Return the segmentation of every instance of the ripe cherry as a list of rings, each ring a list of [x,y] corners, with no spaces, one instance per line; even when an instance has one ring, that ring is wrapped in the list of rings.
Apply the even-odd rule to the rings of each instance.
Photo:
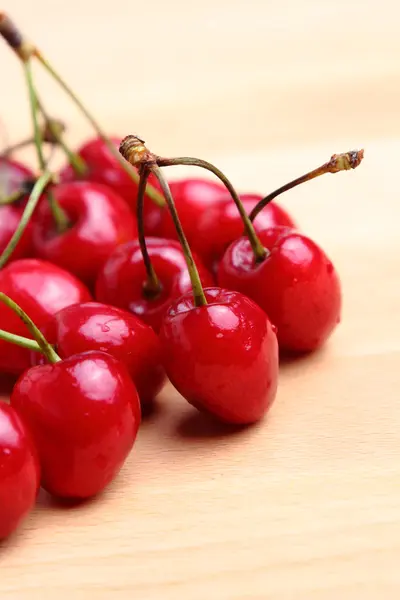
[[[19,525],[34,506],[39,487],[40,477],[39,465],[35,448],[32,439],[23,422],[15,410],[5,402],[0,402],[0,532],[0,540],[10,535]]]
[[[66,307],[51,317],[42,330],[48,342],[55,346],[57,352],[61,358],[91,350],[97,350],[107,352],[125,364],[136,386],[143,407],[149,404],[161,389],[165,381],[165,374],[161,362],[161,351],[159,339],[151,327],[145,324],[132,314],[115,307],[93,302],[89,302]],[[33,364],[42,364],[45,360],[41,353],[32,353]]]
[[[276,395],[278,372],[278,345],[274,329],[265,313],[251,300],[239,293],[218,288],[205,288],[204,292],[207,304],[203,306],[195,306],[192,293],[188,293],[173,303],[164,317],[160,334],[166,371],[172,383],[183,396],[198,409],[207,411],[224,421],[234,424],[247,424],[260,420],[270,406]]]
[[[277,227],[258,232],[259,238],[267,252],[266,257],[260,263],[255,263],[253,252],[248,241],[244,237],[232,243],[226,252],[219,266],[218,279],[220,285],[241,292],[254,300],[267,314],[277,328],[277,335],[281,349],[292,351],[311,351],[322,345],[340,321],[341,293],[340,283],[333,265],[321,248],[308,237],[289,228]]]
[[[140,421],[140,405],[135,387],[125,366],[112,356],[102,352],[94,351],[72,356],[53,364],[42,365],[30,368],[21,376],[13,390],[10,402],[30,428],[38,451],[42,474],[42,486],[49,492],[59,497],[81,499],[87,498],[99,493],[115,478],[133,446]]]
[[[215,204],[200,216],[197,222],[197,232],[192,244],[206,265],[211,268],[214,263],[220,260],[229,244],[243,235],[243,222],[237,208],[230,197],[225,195],[227,200]],[[294,221],[282,207],[275,203],[269,203],[258,216],[254,224],[256,231],[278,225],[295,227]],[[240,194],[240,199],[248,215],[263,197],[255,194]]]
[[[7,204],[0,206],[0,256],[7,246],[19,224],[23,209],[18,203],[16,204]],[[20,258],[26,257],[32,254],[32,226],[29,224],[18,243],[13,253],[12,258],[14,260]]]
[[[61,184],[54,187],[53,192],[55,198],[70,220],[70,225],[65,232],[57,232],[49,203],[45,202],[41,203],[33,225],[33,244],[37,256],[50,261],[70,271],[88,284],[94,283],[99,270],[112,251],[119,245],[135,237],[136,229],[134,218],[126,204],[115,192],[103,185],[81,181]]]
[[[81,282],[68,272],[48,262],[32,259],[22,259],[13,262],[0,271],[0,290],[12,298],[34,319],[38,326],[43,326],[49,317],[63,308],[72,304],[91,300],[88,289]],[[19,374],[31,365],[29,350],[0,341],[0,371],[13,374]],[[25,326],[13,312],[5,306],[0,308],[0,328],[19,335],[28,335]]]
[[[8,197],[8,196],[21,189],[27,182],[31,182],[35,180],[35,176],[31,170],[21,162],[5,157],[0,157],[0,198]]]
[[[95,296],[98,301],[123,308],[133,313],[158,331],[164,314],[173,300],[192,288],[184,254],[178,242],[170,240],[148,237],[146,241],[147,248],[162,289],[156,296],[149,295],[144,288],[146,281],[146,272],[140,247],[139,242],[135,240],[118,247],[108,259],[101,270],[96,285]],[[199,259],[195,257],[201,280],[204,285],[212,285],[212,278]]]

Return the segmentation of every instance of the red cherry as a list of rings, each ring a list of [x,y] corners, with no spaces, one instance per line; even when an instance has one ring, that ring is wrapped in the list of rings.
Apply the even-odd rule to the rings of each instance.
[[[18,202],[18,206],[13,204],[0,206],[0,256],[7,246],[17,227],[21,218],[23,210]],[[12,255],[12,260],[28,256],[32,253],[32,228],[31,224],[28,224]]]
[[[32,171],[26,166],[18,161],[4,157],[0,157],[0,197],[6,197],[17,191],[28,181],[34,181],[35,177]]]
[[[37,455],[31,438],[24,424],[14,409],[4,402],[0,402],[0,529],[0,540],[11,534],[17,527],[34,506],[39,487],[40,477]]]
[[[218,280],[220,285],[238,290],[251,298],[263,308],[277,328],[278,341],[282,349],[293,351],[309,351],[321,346],[331,333],[340,320],[341,300],[340,283],[333,265],[321,248],[309,238],[289,228],[278,227],[258,232],[261,243],[270,253],[263,262],[254,265],[254,256],[247,238],[241,238],[233,243],[226,252],[219,266]]]
[[[181,224],[189,243],[193,245],[193,249],[196,250],[196,242],[198,221],[203,213],[226,199],[226,189],[222,184],[204,179],[185,179],[179,181],[171,182],[169,184]],[[168,210],[166,207],[162,213],[162,218],[160,226],[160,236],[166,238],[173,239],[177,239],[176,230]]]
[[[208,267],[212,267],[213,263],[220,260],[229,244],[243,235],[244,225],[237,208],[230,196],[226,196],[226,201],[214,204],[209,210],[204,211],[197,222],[197,234],[192,244]],[[286,211],[276,203],[269,203],[259,215],[254,223],[256,231],[276,226],[282,226],[295,227],[294,222]],[[240,198],[248,215],[263,197],[255,194],[241,194]]]
[[[116,476],[132,448],[140,421],[140,406],[136,390],[125,366],[113,357],[103,352],[94,351],[73,356],[56,363],[33,367],[25,372],[18,381],[11,396],[11,405],[16,408],[30,428],[38,450],[42,473],[42,485],[49,492],[57,496],[81,499],[95,495],[104,489]]]
[[[173,303],[164,318],[160,334],[166,370],[171,381],[178,391],[196,408],[207,411],[224,421],[235,424],[247,424],[259,420],[268,409],[276,395],[278,372],[278,346],[274,329],[264,312],[251,300],[239,293],[216,288],[209,288],[204,290],[208,305],[195,307],[192,293],[187,294]]]
[[[86,142],[79,148],[77,152],[88,165],[101,167],[104,168],[111,167],[119,165],[117,158],[112,153],[107,146],[107,144],[99,137],[95,137]],[[118,150],[122,138],[116,136],[112,136],[108,137]]]
[[[178,242],[170,240],[148,237],[146,241],[148,251],[152,263],[161,285],[161,291],[156,298],[149,298],[145,293],[143,287],[146,281],[146,273],[140,248],[139,242],[135,240],[117,248],[104,265],[100,272],[96,285],[95,297],[98,301],[124,308],[135,314],[158,331],[164,314],[173,300],[192,288],[184,255]],[[196,263],[202,283],[206,285],[212,285],[212,278],[199,259],[195,257]]]
[[[107,352],[125,364],[136,386],[143,405],[149,403],[161,389],[165,381],[165,374],[161,362],[161,351],[159,339],[151,327],[142,322],[135,316],[121,309],[103,304],[91,302],[66,307],[51,317],[42,330],[48,342],[56,347],[57,352],[61,358],[91,350],[97,350]],[[40,353],[32,353],[33,364],[42,364],[46,361]]]
[[[132,239],[136,234],[136,226],[133,216],[123,200],[109,188],[99,184],[84,182],[72,182],[54,186],[53,193],[60,206],[64,209],[71,221],[71,225],[64,233],[57,233],[49,204],[45,202],[41,203],[33,225],[33,243],[36,254],[41,258],[49,260],[73,273],[88,284],[94,283],[99,270],[112,251],[120,244]]]
[[[13,262],[0,271],[0,291],[8,295],[26,311],[39,327],[43,326],[49,317],[63,308],[72,304],[89,301],[91,298],[88,290],[81,282],[68,272],[50,263],[44,261],[31,259],[22,259]],[[19,374],[31,365],[29,351],[21,347],[12,345],[4,341],[0,341],[0,371],[15,374]],[[9,308],[2,306],[0,310],[0,328],[15,334],[31,337],[23,323]]]

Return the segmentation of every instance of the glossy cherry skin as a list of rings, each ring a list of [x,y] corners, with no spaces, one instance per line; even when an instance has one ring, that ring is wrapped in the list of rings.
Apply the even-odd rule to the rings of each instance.
[[[340,321],[341,303],[341,288],[339,279],[332,263],[320,247],[308,237],[289,228],[277,227],[259,232],[259,237],[269,254],[263,262],[254,265],[254,256],[247,238],[241,238],[233,243],[226,252],[219,266],[218,278],[219,284],[242,292],[254,300],[268,315],[277,328],[278,341],[282,350],[298,352],[314,350],[323,344]]]
[[[98,494],[115,478],[133,446],[141,418],[139,401],[135,387],[125,366],[115,358],[103,352],[94,351],[72,356],[57,363],[33,367],[25,372],[18,381],[11,396],[11,404],[19,413],[31,430],[38,451],[42,474],[42,486],[50,493],[60,497],[82,499]]]
[[[82,282],[66,271],[50,263],[34,259],[22,259],[13,262],[0,271],[0,290],[22,307],[38,327],[42,327],[50,316],[67,306],[81,302],[85,302],[91,299],[89,292]],[[17,375],[31,366],[30,354],[28,350],[0,340],[0,371]],[[0,328],[15,334],[31,337],[23,323],[8,307],[0,305]]]
[[[226,190],[224,186],[218,182],[211,181],[206,179],[195,179],[189,178],[181,180],[170,182],[170,187],[183,229],[188,240],[191,245],[196,243],[197,232],[197,223],[203,213],[226,199]],[[168,209],[166,207],[162,213],[162,219],[160,225],[160,236],[166,238],[173,239],[177,239],[176,231]]]
[[[0,401],[0,532],[0,541],[12,533],[34,506],[40,483],[40,473],[37,455],[32,439],[25,425],[13,407]]]
[[[3,253],[14,233],[18,225],[22,215],[23,209],[19,204],[17,205],[12,204],[0,206],[0,255]],[[18,243],[10,259],[13,260],[31,255],[32,255],[32,225],[29,223]]]
[[[166,371],[172,383],[185,399],[197,408],[209,412],[223,421],[234,424],[249,424],[261,419],[275,398],[278,378],[278,345],[274,329],[264,312],[251,300],[239,293],[213,287],[204,289],[208,304],[198,308],[194,306],[193,294],[188,293],[173,303],[164,318],[160,333]]]
[[[100,272],[96,285],[95,294],[96,300],[122,308],[131,312],[158,331],[160,327],[162,318],[172,301],[191,288],[190,280],[184,255],[178,242],[171,240],[148,237],[146,241],[149,254],[154,268],[162,288],[157,298],[149,298],[145,293],[143,287],[146,281],[146,273],[140,248],[139,242],[135,240],[117,248],[104,265]],[[199,259],[194,257],[203,286],[212,285],[212,278]]]
[[[124,201],[110,189],[100,184],[85,182],[72,182],[55,186],[53,191],[54,197],[70,219],[71,225],[64,233],[57,233],[49,203],[43,202],[39,208],[38,213],[33,224],[33,244],[36,255],[43,259],[48,260],[68,270],[89,285],[93,284],[102,265],[115,248],[136,236],[136,226],[134,217]]]
[[[144,323],[134,315],[119,308],[95,302],[90,302],[66,307],[51,317],[42,330],[46,338],[55,348],[61,358],[91,350],[97,350],[107,352],[125,364],[136,386],[143,407],[151,402],[162,387],[165,381],[165,374],[161,361],[161,349],[159,340],[152,328]],[[32,353],[33,364],[43,364],[45,360],[40,353]]]
[[[201,215],[197,223],[197,230],[196,241],[193,246],[197,251],[208,268],[221,259],[228,246],[236,239],[243,236],[244,228],[242,219],[234,202],[229,195],[224,202],[217,203]],[[295,223],[286,211],[276,203],[272,202],[263,209],[254,222],[256,231],[276,226],[282,226],[295,227]],[[240,197],[247,215],[256,205],[263,197],[255,194],[241,194]]]

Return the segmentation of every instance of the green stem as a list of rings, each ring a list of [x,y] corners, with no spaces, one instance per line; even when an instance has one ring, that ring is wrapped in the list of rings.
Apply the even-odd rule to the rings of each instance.
[[[0,329],[0,340],[6,341],[32,351],[42,352],[41,348],[35,340],[14,334]]]
[[[228,190],[238,210],[244,225],[246,233],[252,248],[256,262],[262,262],[265,258],[267,253],[260,241],[237,193],[235,189],[224,173],[212,164],[201,159],[186,157],[181,157],[170,159],[166,159],[157,157],[157,164],[160,166],[169,166],[180,165],[197,166],[205,169],[216,175]]]
[[[39,346],[42,352],[50,364],[51,363],[55,363],[61,360],[53,348],[47,341],[41,332],[22,308],[4,293],[0,291],[0,301],[13,311],[23,322]]]
[[[147,279],[143,287],[143,290],[147,297],[154,298],[160,293],[161,289],[160,283],[153,266],[148,251],[145,237],[143,211],[144,205],[144,198],[147,180],[149,175],[149,170],[147,166],[142,166],[139,171],[139,183],[137,201],[137,217],[138,239],[147,275]]]
[[[37,112],[38,108],[38,103],[33,81],[31,65],[31,60],[27,60],[22,63],[23,65],[28,90],[32,121],[34,132],[34,139],[39,165],[41,171],[44,172],[46,169],[46,163],[43,151],[43,143],[42,134],[39,125]],[[52,193],[50,192],[47,197],[57,228],[60,233],[66,230],[69,225],[69,221],[65,212],[56,201]]]
[[[118,161],[122,167],[137,185],[140,177],[137,172],[120,154],[118,150],[103,130],[99,124],[79,98],[65,81],[56,71],[44,56],[38,51],[36,51],[36,57],[47,71],[76,105],[92,126],[96,132],[106,145],[109,150]],[[164,202],[161,194],[151,185],[147,184],[146,193],[158,206],[163,206]]]
[[[154,163],[149,166],[150,171],[156,176],[160,184],[178,236],[186,261],[189,273],[193,291],[195,306],[199,307],[207,305],[207,302],[196,265],[188,243],[182,227],[168,183],[164,176],[160,167]]]
[[[282,186],[265,197],[253,208],[249,216],[250,220],[253,222],[262,209],[266,206],[278,196],[283,193],[301,184],[316,178],[327,173],[334,173],[357,168],[363,159],[364,155],[364,150],[359,151],[355,150],[349,152],[331,155],[331,159],[319,167],[301,176]]]
[[[6,264],[12,255],[28,224],[42,194],[52,177],[51,173],[45,172],[38,179],[35,184],[28,200],[18,226],[9,242],[0,257],[0,270]]]

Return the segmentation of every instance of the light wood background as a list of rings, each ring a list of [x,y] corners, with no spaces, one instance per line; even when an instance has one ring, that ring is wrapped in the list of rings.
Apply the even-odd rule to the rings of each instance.
[[[304,229],[327,249],[342,276],[344,295],[343,322],[324,351],[282,367],[278,398],[267,420],[258,426],[233,436],[203,419],[169,388],[161,396],[157,413],[143,424],[137,444],[121,476],[100,499],[74,509],[61,508],[42,495],[36,510],[18,534],[0,547],[0,596],[2,600],[90,599],[187,600],[338,600],[395,600],[400,596],[400,200],[398,184],[400,149],[400,69],[399,4],[394,0],[337,0],[333,3],[319,0],[204,0],[200,3],[178,0],[143,2],[116,0],[111,3],[71,0],[59,4],[48,0],[4,0],[3,5],[42,48],[112,133],[138,133],[160,154],[193,154],[212,160],[226,170],[238,188],[266,192],[328,159],[332,153],[362,146],[366,147],[365,163],[355,172],[325,177],[288,194],[283,201]],[[26,96],[17,61],[0,45],[0,115],[12,140],[29,130]],[[38,78],[50,106],[70,124],[70,140],[83,140],[90,130],[44,76]]]

